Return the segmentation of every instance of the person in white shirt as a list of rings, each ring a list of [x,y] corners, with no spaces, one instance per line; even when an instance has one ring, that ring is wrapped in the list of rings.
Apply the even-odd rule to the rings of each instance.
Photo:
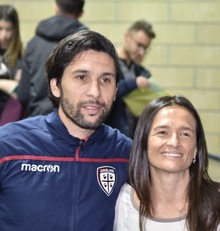
[[[183,96],[174,95],[157,98],[150,103],[141,114],[138,122],[130,155],[128,168],[129,176],[129,181],[121,189],[116,205],[115,212],[114,231],[161,231],[165,230],[174,231],[220,231],[220,183],[213,181],[208,174],[208,154],[204,130],[198,112],[189,100]]]

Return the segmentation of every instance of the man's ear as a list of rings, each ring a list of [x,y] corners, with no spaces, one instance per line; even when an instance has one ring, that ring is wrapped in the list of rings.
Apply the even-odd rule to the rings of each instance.
[[[114,101],[115,101],[118,89],[118,84],[117,84],[115,92]]]
[[[130,36],[130,34],[127,30],[124,34],[124,38],[125,42]]]
[[[54,96],[58,98],[60,97],[60,90],[58,86],[57,85],[57,78],[54,78],[50,80],[50,85],[51,91]]]
[[[56,15],[60,15],[61,13],[60,9],[56,3],[55,4],[54,8],[55,14]]]
[[[83,9],[80,14],[79,14],[77,18],[79,18],[83,16],[84,12]]]

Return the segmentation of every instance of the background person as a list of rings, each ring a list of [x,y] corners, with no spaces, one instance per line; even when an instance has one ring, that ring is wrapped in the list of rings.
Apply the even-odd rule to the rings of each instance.
[[[116,214],[114,227],[114,231],[165,230],[174,231],[220,231],[220,184],[211,180],[207,172],[208,162],[208,156],[204,131],[200,118],[196,110],[190,102],[184,96],[167,96],[152,101],[143,112],[139,119],[135,135],[129,162],[129,184],[125,184],[121,190],[116,207]]]
[[[0,126],[8,122],[15,121],[20,119],[22,108],[18,101],[14,100],[15,99],[10,99],[10,96],[14,96],[14,92],[20,79],[21,73],[21,65],[23,50],[23,48],[20,36],[19,23],[19,19],[18,14],[16,10],[13,6],[9,5],[0,5]],[[13,106],[6,112],[9,101],[13,102]]]
[[[61,41],[48,58],[46,64],[46,70],[49,87],[49,96],[55,108],[53,112],[48,115],[31,117],[14,123],[10,123],[0,128],[0,170],[1,174],[0,183],[0,231],[12,230],[21,231],[27,230],[36,231],[42,230],[51,231],[69,231],[76,230],[85,231],[89,230],[104,231],[112,231],[113,225],[115,203],[120,189],[127,179],[127,162],[131,144],[131,140],[118,131],[102,123],[109,112],[116,93],[116,87],[119,76],[119,66],[116,52],[112,43],[101,34],[88,30],[82,30]]]
[[[112,111],[109,117],[106,122],[108,124],[115,128],[117,128],[122,132],[128,136],[133,138],[134,133],[138,118],[135,117],[127,107],[122,98],[127,95],[137,88],[146,88],[150,85],[148,79],[151,75],[149,71],[139,64],[143,61],[143,60],[150,46],[152,41],[156,36],[154,31],[152,25],[144,20],[140,20],[133,23],[125,34],[124,37],[124,42],[118,49],[118,55],[120,59],[120,66],[122,74],[118,87],[117,97],[114,103]]]
[[[76,31],[87,28],[82,24],[78,20],[83,13],[84,0],[56,0],[56,6],[55,11],[56,15],[50,18],[41,21],[37,27],[36,31],[36,35],[32,38],[28,44],[25,52],[22,70],[22,77],[17,92],[18,98],[24,107],[26,111],[27,117],[38,115],[44,115],[52,111],[52,105],[47,96],[47,87],[45,75],[45,70],[44,65],[45,61],[49,55],[55,45],[62,39]]]

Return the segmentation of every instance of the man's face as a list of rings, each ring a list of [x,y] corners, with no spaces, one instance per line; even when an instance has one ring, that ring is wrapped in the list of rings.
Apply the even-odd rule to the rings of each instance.
[[[59,110],[63,113],[62,114],[79,127],[94,130],[101,125],[109,113],[116,94],[116,73],[114,61],[108,54],[92,50],[88,50],[77,56],[70,65],[65,68],[61,82],[60,87],[56,89],[52,90],[54,95],[60,98],[60,103]]]
[[[140,31],[127,32],[125,36],[125,45],[126,53],[129,59],[139,64],[143,61],[145,55],[148,48],[149,48],[151,41],[151,40],[144,32],[140,30]]]

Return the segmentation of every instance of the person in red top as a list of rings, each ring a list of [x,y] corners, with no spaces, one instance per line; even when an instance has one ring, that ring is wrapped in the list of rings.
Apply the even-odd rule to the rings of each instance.
[[[21,65],[23,53],[23,48],[20,35],[19,23],[19,19],[17,11],[13,6],[9,5],[0,5],[0,125],[21,119],[23,116],[23,111],[20,102],[16,100],[16,96],[14,93],[19,82],[21,75]]]

